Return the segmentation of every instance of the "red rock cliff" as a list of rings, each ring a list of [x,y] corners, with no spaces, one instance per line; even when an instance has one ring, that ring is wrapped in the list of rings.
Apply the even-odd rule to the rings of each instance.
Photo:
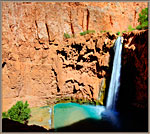
[[[99,31],[103,30],[116,32],[121,31],[128,30],[128,26],[130,25],[134,27],[138,25],[138,15],[142,9],[149,5],[145,2],[69,2],[13,2],[2,2],[2,17],[3,21],[2,25],[4,28],[3,33],[10,35],[9,40],[13,44],[19,45],[25,42],[29,44],[33,45],[41,43],[47,44],[52,41],[57,39],[62,41],[63,37],[63,33],[75,34],[77,34],[88,29],[93,30]]]
[[[78,36],[79,33],[87,29],[94,30],[98,32],[102,30],[117,31],[127,30],[128,25],[136,26],[139,12],[144,8],[147,7],[147,3],[141,2],[130,2],[130,7],[128,2],[74,2],[70,3],[60,2],[3,2],[2,5],[2,76],[2,95],[3,111],[7,110],[18,100],[28,100],[30,106],[36,106],[45,105],[48,100],[54,101],[55,98],[68,95],[77,97],[98,98],[99,86],[106,74],[109,66],[109,59],[110,55],[109,51],[116,38],[116,35],[104,34],[97,34],[99,33],[83,36],[85,37]],[[77,38],[72,38],[63,42],[63,33],[75,34]]]

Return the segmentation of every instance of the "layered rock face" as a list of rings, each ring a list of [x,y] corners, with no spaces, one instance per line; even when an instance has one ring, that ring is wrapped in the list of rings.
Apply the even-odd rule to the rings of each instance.
[[[56,98],[67,96],[71,96],[79,98],[97,99],[101,83],[104,77],[110,77],[109,71],[110,51],[117,35],[109,34],[100,34],[96,33],[83,36],[78,36],[79,33],[85,30],[90,29],[98,31],[102,30],[117,31],[126,30],[129,24],[133,26],[138,24],[137,20],[138,14],[143,8],[147,7],[147,3],[141,2],[130,2],[130,8],[129,3],[117,2],[110,3],[104,2],[95,3],[89,2],[76,2],[70,3],[60,2],[62,3],[52,2],[3,2],[2,5],[2,106],[2,111],[6,111],[19,100],[27,100],[31,106],[39,106],[54,102]],[[75,38],[64,40],[63,33],[75,34]]]
[[[3,32],[10,33],[6,35],[11,35],[11,39],[10,37],[9,40],[13,44],[21,45],[23,41],[28,44],[35,45],[40,43],[44,44],[48,44],[56,40],[62,40],[64,33],[73,34],[78,34],[83,31],[88,30],[95,30],[99,32],[103,30],[116,32],[121,31],[128,30],[128,26],[136,27],[138,24],[138,15],[142,9],[148,6],[148,2],[69,2],[13,2],[2,2],[2,16],[3,20],[2,26],[4,27]]]

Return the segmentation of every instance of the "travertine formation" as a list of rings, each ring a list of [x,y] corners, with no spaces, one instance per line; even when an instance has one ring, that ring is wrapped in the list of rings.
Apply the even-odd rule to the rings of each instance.
[[[54,102],[57,97],[71,96],[81,98],[97,99],[102,80],[106,75],[110,76],[109,71],[110,50],[112,47],[117,35],[108,33],[102,34],[99,32],[104,30],[116,32],[126,30],[130,24],[134,27],[138,24],[138,15],[141,10],[147,6],[147,3],[143,2],[130,2],[130,7],[128,2],[74,2],[70,3],[64,2],[2,2],[2,102],[3,106],[2,111],[8,110],[18,100],[27,100],[31,106],[40,106],[50,102]],[[86,30],[95,30],[96,34],[88,34],[84,36],[79,36],[79,33]],[[73,34],[76,36],[67,40],[64,39],[64,33]],[[139,45],[134,47],[139,47]]]
[[[29,47],[27,48],[23,46],[13,46],[13,49],[7,49],[3,47],[3,52],[2,54],[3,58],[2,62],[3,66],[2,72],[3,90],[3,107],[8,106],[5,104],[11,104],[15,100],[24,99],[29,101],[30,106],[45,105],[47,101],[54,102],[56,98],[67,97],[81,98],[92,99],[97,99],[99,92],[101,83],[109,68],[109,56],[110,58],[109,50],[113,45],[116,39],[116,35],[107,33],[103,34],[88,34],[84,36],[80,36],[75,38],[71,38],[63,42],[63,44],[53,44],[49,45],[49,48],[44,48],[42,43],[38,49],[35,47]]]

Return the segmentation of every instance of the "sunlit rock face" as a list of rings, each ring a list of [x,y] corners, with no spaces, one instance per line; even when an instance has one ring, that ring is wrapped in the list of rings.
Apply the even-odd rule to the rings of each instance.
[[[105,33],[103,34],[99,32],[103,30],[116,32],[119,31],[127,30],[129,25],[136,26],[138,23],[138,15],[143,8],[147,7],[147,3],[141,2],[142,3],[130,2],[130,7],[127,3],[119,2],[101,2],[97,3],[89,2],[61,3],[53,2],[3,2],[2,5],[2,100],[3,106],[2,110],[6,111],[19,100],[27,100],[31,106],[39,106],[54,102],[56,98],[61,98],[65,96],[72,96],[76,98],[80,98],[97,99],[103,78],[106,77],[110,78],[111,69],[109,64],[111,56],[110,52],[117,37],[116,34]],[[100,33],[88,34],[85,36],[80,36],[79,33],[88,29],[93,30]],[[75,37],[67,40],[64,39],[64,33],[75,34]],[[139,47],[138,45],[134,47]]]
[[[110,54],[109,52],[115,42],[116,36],[115,34],[110,35],[111,34],[107,33],[103,34],[91,34],[74,38],[70,38],[61,44],[51,44],[48,49],[44,49],[41,44],[41,49],[36,49],[35,47],[31,46],[26,47],[22,46],[18,47],[12,45],[13,49],[4,48],[8,45],[6,44],[3,45],[3,53],[2,51],[3,58],[2,62],[3,66],[2,72],[3,86],[3,104],[4,108],[10,106],[20,99],[28,100],[31,106],[36,106],[45,105],[49,100],[49,103],[53,103],[56,98],[69,97],[79,98],[86,99],[97,99],[103,78],[110,75],[109,70],[110,72],[109,65]],[[18,59],[13,60],[14,57]]]
[[[24,42],[27,44],[36,45],[34,46],[38,47],[40,43],[45,44],[52,42],[57,39],[62,41],[64,33],[73,34],[78,34],[83,31],[90,30],[103,31],[103,30],[116,32],[121,31],[127,31],[129,25],[135,28],[138,24],[138,16],[142,9],[148,6],[148,2],[129,2],[131,3],[125,2],[70,2],[72,3],[66,2],[2,2],[2,16],[3,20],[2,26],[4,27],[3,34],[11,35],[8,40],[13,44],[20,45]]]

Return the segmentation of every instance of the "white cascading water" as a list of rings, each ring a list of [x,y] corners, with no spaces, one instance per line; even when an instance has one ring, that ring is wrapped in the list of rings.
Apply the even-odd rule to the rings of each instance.
[[[49,108],[50,118],[49,122],[50,126],[51,129],[52,127],[52,120],[51,122],[52,118],[52,108]]]
[[[110,83],[109,87],[107,100],[106,107],[108,109],[115,110],[116,108],[116,102],[118,98],[118,94],[120,86],[120,82],[121,66],[121,58],[122,48],[121,37],[118,37],[118,38],[115,43],[114,49],[115,53],[114,57],[113,66],[111,77]]]

